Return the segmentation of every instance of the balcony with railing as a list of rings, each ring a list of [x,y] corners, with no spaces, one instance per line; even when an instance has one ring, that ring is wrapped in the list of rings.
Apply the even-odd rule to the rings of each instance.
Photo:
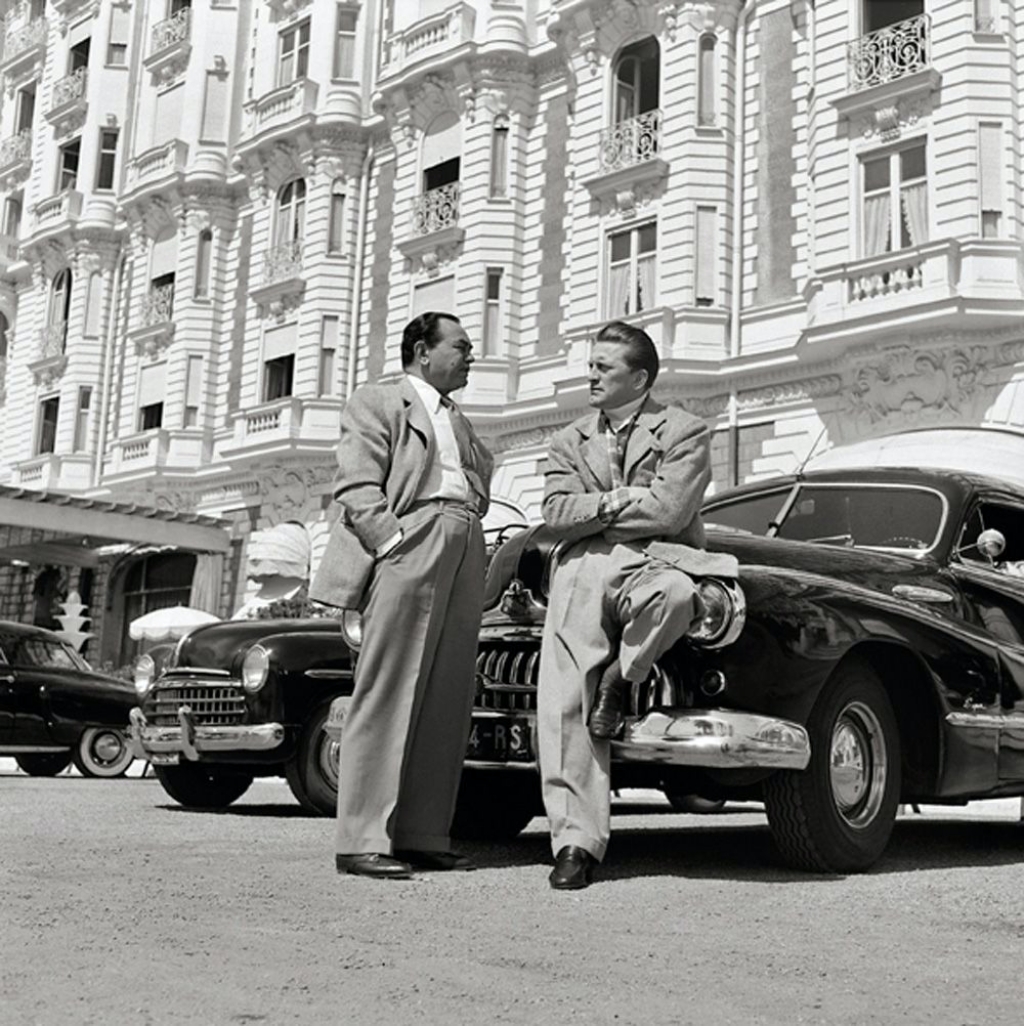
[[[667,176],[670,165],[661,157],[662,143],[662,111],[654,109],[617,123],[602,130],[598,142],[597,173],[584,180],[585,185],[595,198],[616,198],[620,205],[634,201],[637,190],[644,186],[650,186]]]
[[[127,169],[127,190],[132,191],[163,182],[167,179],[184,172],[187,163],[189,148],[187,143],[179,139],[173,139],[139,155],[129,162]]]
[[[259,283],[250,290],[250,296],[258,304],[277,314],[291,303],[297,302],[305,287],[305,279],[303,267],[303,240],[299,239],[276,244],[267,251],[264,257]]]
[[[67,323],[62,320],[43,327],[40,331],[35,351],[27,366],[37,384],[51,386],[62,376],[67,362],[66,349]]]
[[[234,416],[231,437],[221,440],[218,455],[225,458],[298,448],[328,452],[336,445],[339,399],[287,396],[251,408]]]
[[[173,319],[173,309],[175,284],[169,283],[151,286],[141,305],[137,323],[128,333],[129,338],[134,344],[139,354],[151,356],[166,347],[173,339],[175,327]]]
[[[246,104],[244,109],[246,117],[248,135],[255,136],[286,126],[290,126],[299,119],[308,117],[316,113],[319,88],[317,83],[305,78],[299,78],[266,94]]]
[[[105,472],[112,475],[148,472],[163,467],[167,460],[169,441],[167,429],[155,428],[123,437],[114,441],[111,447],[110,459]]]
[[[50,105],[46,112],[46,118],[53,125],[78,117],[83,118],[87,109],[87,94],[88,74],[87,69],[83,67],[55,82],[52,88]]]
[[[168,18],[156,23],[151,29],[149,53],[144,59],[143,64],[158,80],[167,81],[174,78],[187,67],[191,48],[191,8],[185,7]]]
[[[452,254],[461,244],[466,232],[459,224],[461,191],[461,183],[456,181],[425,191],[414,200],[407,237],[398,242],[398,249],[411,260],[419,260],[423,270],[430,274],[435,274],[441,256]]]
[[[32,209],[35,222],[33,234],[34,240],[43,235],[56,234],[75,226],[80,218],[82,209],[83,195],[75,189],[67,189],[38,202]]]
[[[40,17],[11,28],[5,35],[3,45],[3,53],[0,59],[0,71],[10,83],[43,64],[49,35],[49,23],[45,18]]]
[[[833,102],[841,114],[899,99],[908,99],[917,94],[930,92],[938,88],[942,78],[932,66],[930,20],[928,14],[921,15],[878,29],[847,44],[848,83],[846,96]]]
[[[32,133],[30,129],[24,129],[17,134],[0,141],[0,181],[9,182],[26,177],[31,167],[32,157]]]
[[[434,15],[420,20],[410,27],[390,35],[384,40],[381,77],[394,77],[421,61],[444,54],[474,40],[476,11],[469,3],[459,2]]]
[[[937,330],[950,331],[971,327],[989,327],[1020,322],[1024,312],[1024,258],[1019,243],[1009,240],[984,239],[964,240],[947,238],[892,252],[883,253],[830,267],[811,277],[808,289],[808,338],[813,341],[837,337],[853,345],[860,333],[866,338],[907,330],[912,325],[922,330],[931,325]]]

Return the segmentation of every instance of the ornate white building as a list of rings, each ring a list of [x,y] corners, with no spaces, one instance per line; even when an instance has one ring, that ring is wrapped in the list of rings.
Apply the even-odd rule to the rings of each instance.
[[[400,328],[419,309],[449,309],[460,315],[480,354],[462,402],[497,454],[495,491],[536,512],[547,437],[585,408],[587,341],[613,315],[643,325],[659,344],[664,368],[657,392],[703,416],[714,429],[715,486],[795,468],[814,448],[926,423],[1024,424],[1023,0],[133,0],[23,0],[5,5],[0,139],[0,486],[129,503],[227,523],[231,540],[220,556],[198,555],[202,546],[80,544],[90,555],[69,563],[42,545],[0,571],[0,617],[47,620],[49,596],[77,587],[94,613],[95,661],[124,661],[128,619],[175,596],[231,614],[273,570],[275,524],[304,525],[309,556],[289,538],[284,577],[308,573],[327,531],[339,410],[359,382],[398,372]],[[8,529],[0,559],[30,551]]]

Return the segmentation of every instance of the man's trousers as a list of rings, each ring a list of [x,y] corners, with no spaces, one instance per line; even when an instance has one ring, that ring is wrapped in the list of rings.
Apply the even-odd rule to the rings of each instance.
[[[355,688],[342,731],[336,848],[339,854],[392,853],[394,849],[447,850],[469,730],[475,685],[475,661],[482,606],[485,556],[481,526],[477,515],[459,503],[433,502],[417,506],[402,519],[404,540],[374,566],[364,610],[364,640],[356,662]]]
[[[610,742],[592,738],[586,723],[603,668],[618,656],[624,679],[640,683],[648,676],[655,660],[686,632],[703,608],[692,579],[676,566],[649,558],[636,543],[612,545],[599,538],[578,543],[568,550],[554,571],[544,628],[539,673],[538,714],[539,753],[543,796],[551,832],[552,851],[556,854],[565,844],[582,847],[599,860],[603,859],[610,834]]]

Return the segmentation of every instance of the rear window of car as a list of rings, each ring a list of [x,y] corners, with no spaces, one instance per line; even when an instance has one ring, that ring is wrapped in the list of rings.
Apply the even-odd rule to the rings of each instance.
[[[780,538],[854,547],[898,549],[921,551],[930,549],[936,544],[943,526],[946,504],[941,494],[928,489],[895,485],[802,485],[777,534]]]
[[[46,638],[29,636],[4,635],[0,637],[0,644],[3,654],[11,665],[58,669],[84,669],[85,665],[78,655],[57,641]]]

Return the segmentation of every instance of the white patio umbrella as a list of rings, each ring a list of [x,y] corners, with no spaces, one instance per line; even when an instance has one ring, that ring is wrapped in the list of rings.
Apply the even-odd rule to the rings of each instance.
[[[178,605],[154,610],[135,619],[129,625],[129,636],[135,640],[162,641],[179,638],[194,628],[203,624],[217,622],[220,618],[202,610]]]

